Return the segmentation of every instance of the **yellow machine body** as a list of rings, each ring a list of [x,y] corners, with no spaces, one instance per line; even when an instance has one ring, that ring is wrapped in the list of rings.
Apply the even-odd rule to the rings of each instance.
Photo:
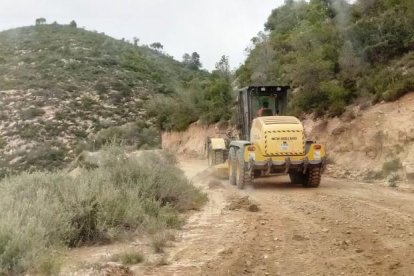
[[[269,165],[270,160],[274,166],[285,165],[286,161],[293,165],[297,165],[302,164],[306,161],[312,164],[316,164],[322,162],[326,155],[324,146],[320,144],[306,142],[302,123],[297,118],[290,116],[271,116],[267,117],[261,117],[254,119],[252,125],[250,146],[244,146],[244,156],[245,162],[253,162],[255,166],[259,167]]]
[[[306,139],[304,128],[300,120],[292,116],[287,116],[287,91],[290,87],[282,86],[249,86],[238,91],[238,119],[239,138],[231,137],[219,139],[210,138],[210,161],[211,166],[218,165],[214,168],[218,174],[223,174],[227,168],[229,181],[241,189],[246,185],[252,184],[255,178],[267,175],[278,174],[289,174],[292,183],[301,184],[306,187],[318,187],[321,181],[321,175],[324,171],[326,160],[326,151],[323,145]],[[221,150],[223,143],[228,150]]]
[[[214,150],[225,150],[226,148],[226,144],[224,139],[222,138],[210,138],[211,148]]]

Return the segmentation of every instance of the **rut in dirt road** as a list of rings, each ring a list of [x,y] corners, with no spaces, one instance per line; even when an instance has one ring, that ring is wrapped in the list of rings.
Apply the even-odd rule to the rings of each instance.
[[[306,189],[289,185],[286,177],[274,177],[256,180],[253,186],[242,192],[261,204],[263,212],[258,216],[247,214],[251,223],[238,248],[231,254],[209,266],[204,274],[231,275],[245,274],[267,275],[414,275],[414,209],[414,194],[397,191],[368,184],[346,182],[326,178],[319,189]],[[282,184],[271,184],[278,182]]]

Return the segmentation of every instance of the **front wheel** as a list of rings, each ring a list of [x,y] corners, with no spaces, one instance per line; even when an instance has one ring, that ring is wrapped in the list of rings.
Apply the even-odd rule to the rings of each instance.
[[[244,188],[246,184],[248,185],[252,183],[253,181],[252,172],[248,169],[245,161],[244,160],[244,154],[243,150],[239,149],[236,153],[237,157],[236,179],[236,184],[239,189],[244,189]]]
[[[229,181],[231,185],[236,185],[236,179],[237,165],[237,161],[236,148],[232,147],[231,147],[229,151],[228,165],[229,169]]]

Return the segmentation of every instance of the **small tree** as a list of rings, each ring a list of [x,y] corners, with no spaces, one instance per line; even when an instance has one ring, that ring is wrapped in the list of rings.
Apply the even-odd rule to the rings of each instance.
[[[159,51],[163,49],[165,47],[159,42],[155,42],[153,43],[149,46],[155,50]]]
[[[191,58],[192,64],[194,69],[199,70],[202,66],[202,65],[200,61],[200,56],[197,52],[193,52],[191,56]]]
[[[186,52],[183,56],[183,63],[187,65],[191,63],[191,56],[187,53]]]
[[[72,20],[70,23],[70,27],[77,28],[77,24],[75,20]]]
[[[194,70],[198,70],[200,69],[202,65],[200,61],[200,56],[197,52],[193,52],[190,56],[187,52],[183,56],[183,63],[190,69]]]
[[[215,67],[216,71],[217,71],[225,77],[228,78],[230,75],[230,67],[229,60],[228,56],[223,55],[219,61],[219,62],[216,63]]]
[[[46,19],[44,18],[37,18],[35,22],[36,25],[42,25],[46,23]]]
[[[133,37],[133,40],[134,46],[138,46],[140,39],[136,37]]]

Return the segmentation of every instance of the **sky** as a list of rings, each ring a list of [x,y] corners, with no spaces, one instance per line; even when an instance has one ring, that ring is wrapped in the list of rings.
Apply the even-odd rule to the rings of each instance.
[[[116,0],[0,0],[0,30],[30,25],[34,24],[36,18],[43,17],[50,23],[56,21],[61,24],[68,24],[71,20],[75,20],[79,27],[98,31],[119,39],[124,38],[131,40],[134,36],[139,38],[141,44],[149,44],[153,42],[161,42],[164,46],[164,51],[180,61],[184,53],[198,52],[201,57],[201,61],[205,69],[212,70],[222,55],[229,56],[231,67],[235,68],[242,64],[246,57],[245,49],[249,44],[251,38],[264,29],[264,24],[273,9],[283,4],[284,0]]]

